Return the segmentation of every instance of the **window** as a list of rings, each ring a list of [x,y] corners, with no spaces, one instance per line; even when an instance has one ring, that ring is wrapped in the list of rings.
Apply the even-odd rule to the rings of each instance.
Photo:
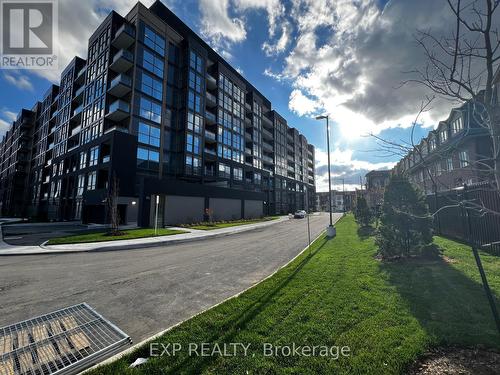
[[[194,157],[190,155],[186,155],[186,164],[185,162],[186,169],[186,174],[190,174],[199,175],[201,172],[201,163],[199,158],[198,157]]]
[[[137,157],[138,160],[147,161],[159,162],[159,152],[157,151],[147,149],[139,147],[138,146]]]
[[[241,181],[243,180],[243,169],[241,168],[234,168],[233,171],[233,176],[234,180]]]
[[[452,122],[452,134],[455,134],[463,130],[463,121],[462,117],[460,117],[456,119]]]
[[[203,126],[203,120],[201,116],[196,115],[192,112],[188,112],[188,129],[196,133],[200,133]]]
[[[434,149],[435,151],[436,145],[436,141],[435,137],[431,137],[433,138],[430,138],[429,143],[429,150],[431,153]]]
[[[87,153],[88,152],[84,151],[80,153],[80,159],[79,168],[82,169],[87,167]]]
[[[446,163],[447,165],[447,169],[448,171],[452,171],[454,169],[453,166],[453,160],[451,156],[450,158],[448,158]]]
[[[143,67],[153,73],[160,77],[163,77],[164,64],[162,60],[151,53],[145,50],[143,52]]]
[[[261,174],[259,173],[255,173],[254,176],[254,184],[259,185],[261,184]]]
[[[140,100],[140,116],[141,116],[149,120],[159,123],[161,123],[161,105],[157,103],[145,98],[146,97],[141,97]]]
[[[81,197],[83,194],[85,187],[85,176],[86,175],[82,174],[78,176],[77,194],[78,197]]]
[[[97,173],[98,172],[94,171],[88,174],[87,189],[88,190],[95,190],[96,187]]]
[[[97,165],[99,156],[99,146],[96,146],[90,149],[89,167],[90,166],[92,166]]]
[[[191,51],[190,54],[190,67],[195,70],[199,73],[203,73],[203,62],[202,58],[193,51]]]
[[[440,131],[440,143],[443,143],[447,141],[448,136],[447,129],[444,129]]]
[[[194,136],[188,132],[186,140],[186,151],[195,154],[200,154],[200,137],[198,136]]]
[[[144,44],[162,56],[166,55],[165,54],[165,39],[155,32],[149,27],[145,25],[144,36]]]
[[[163,88],[162,81],[152,77],[152,76],[141,71],[141,90],[142,92],[151,96],[161,101],[163,96]]]
[[[231,169],[228,165],[221,163],[219,163],[219,177],[229,179],[231,175]]]
[[[188,108],[193,111],[195,111],[199,113],[201,112],[201,96],[195,93],[194,91],[190,90],[188,96]]]
[[[199,93],[203,92],[202,91],[202,80],[201,76],[192,71],[190,71],[189,74],[189,87]]]
[[[467,167],[469,164],[469,155],[467,150],[466,150],[459,152],[459,157],[460,167],[463,168]]]
[[[139,122],[138,133],[138,140],[140,143],[147,144],[152,146],[159,147],[160,145],[160,129],[154,126],[149,125],[143,122]]]

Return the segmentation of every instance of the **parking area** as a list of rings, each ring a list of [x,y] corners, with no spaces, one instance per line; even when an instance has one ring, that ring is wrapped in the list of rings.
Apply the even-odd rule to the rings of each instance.
[[[67,223],[34,223],[4,224],[2,227],[3,240],[10,245],[27,246],[36,246],[41,244],[51,238],[68,235],[89,233],[102,230],[103,226],[91,226],[83,225],[78,222],[69,222]]]

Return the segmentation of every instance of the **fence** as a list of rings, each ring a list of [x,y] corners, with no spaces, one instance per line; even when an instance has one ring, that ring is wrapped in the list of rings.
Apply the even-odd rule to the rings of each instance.
[[[484,250],[492,254],[500,256],[500,193],[488,184],[479,184],[471,186],[467,186],[457,189],[426,196],[429,207],[431,213],[437,212],[434,218],[434,227],[437,234],[464,242],[469,243],[474,243]]]

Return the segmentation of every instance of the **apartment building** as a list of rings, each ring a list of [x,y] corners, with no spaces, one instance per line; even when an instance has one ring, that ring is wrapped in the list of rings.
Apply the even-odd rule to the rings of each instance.
[[[2,215],[29,216],[52,220],[79,220],[98,223],[107,221],[107,203],[112,185],[117,185],[118,207],[122,222],[150,226],[157,215],[160,225],[200,221],[209,213],[215,220],[249,218],[272,214],[284,214],[315,205],[314,146],[273,109],[270,101],[160,2],[156,1],[150,8],[139,3],[124,17],[112,11],[89,39],[87,59],[75,58],[62,73],[59,86],[52,85],[32,110],[23,110],[0,144],[2,172],[0,186]],[[22,144],[24,148],[14,151],[14,144]]]
[[[446,191],[466,184],[470,185],[483,182],[491,181],[493,177],[491,173],[493,149],[489,130],[478,120],[481,109],[470,100],[461,106],[452,110],[448,118],[440,122],[437,128],[431,132],[395,166],[394,172],[407,175],[411,181],[427,194],[431,194],[437,191]]]

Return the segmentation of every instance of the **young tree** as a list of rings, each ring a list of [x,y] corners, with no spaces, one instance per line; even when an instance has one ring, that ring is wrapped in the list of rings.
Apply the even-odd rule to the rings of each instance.
[[[115,236],[120,234],[119,228],[119,224],[120,220],[118,208],[118,199],[119,191],[118,180],[114,174],[113,176],[110,188],[108,191],[107,203],[108,205],[108,211],[110,223],[110,234]]]
[[[370,225],[372,218],[372,213],[367,203],[366,198],[361,196],[357,198],[357,202],[354,214],[356,219],[357,223],[363,227],[366,227]]]
[[[432,243],[432,238],[431,221],[424,195],[411,184],[406,177],[398,176],[393,176],[388,186],[384,195],[384,202],[382,210],[381,223],[377,235],[376,242],[379,247],[379,253],[385,258],[400,256],[404,257],[421,254],[422,250]]]

